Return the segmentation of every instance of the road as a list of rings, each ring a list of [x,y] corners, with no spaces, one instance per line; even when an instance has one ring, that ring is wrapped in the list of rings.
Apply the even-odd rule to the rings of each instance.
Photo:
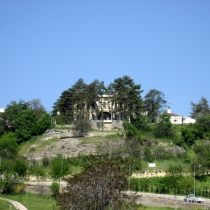
[[[10,199],[4,198],[0,198],[0,199],[10,202],[12,204],[13,204],[14,207],[18,210],[29,210],[27,208],[20,203],[16,201]]]
[[[184,202],[184,198],[187,196],[178,196],[162,194],[157,194],[149,193],[126,191],[124,193],[130,196],[137,196],[135,202],[138,204],[143,204],[147,206],[163,206],[176,207],[185,208],[183,209],[188,208],[193,209],[191,208],[198,209],[209,209],[210,205],[210,199],[206,199],[205,197],[205,203],[200,204],[194,203]]]
[[[166,203],[174,204],[178,204],[183,206],[187,206],[188,203],[184,202],[184,198],[187,196],[177,196],[175,197],[174,195],[160,194],[147,193],[139,192],[138,193],[130,191],[123,192],[129,196],[136,195],[137,197],[136,203],[143,203],[141,204],[152,206],[153,202],[155,205],[154,200],[158,200],[159,203],[161,201],[166,207],[167,205]],[[33,185],[36,186],[36,185],[40,186],[51,186],[52,182],[50,181],[46,182],[25,182],[25,184],[33,186]],[[206,199],[205,197],[205,203],[206,207],[210,207],[210,199]],[[60,187],[62,188],[66,186],[67,184],[66,182],[62,181],[60,183]]]

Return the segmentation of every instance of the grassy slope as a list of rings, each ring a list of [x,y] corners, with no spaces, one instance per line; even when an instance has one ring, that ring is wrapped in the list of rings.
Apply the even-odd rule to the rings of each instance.
[[[16,208],[10,203],[6,201],[2,200],[0,200],[0,210],[4,210],[8,209],[12,210],[16,210]]]
[[[30,210],[57,210],[60,208],[56,207],[56,203],[54,199],[49,196],[45,195],[41,195],[27,194],[20,194],[18,195],[3,195],[2,197],[8,198],[19,202],[24,205],[24,206]],[[7,202],[6,204],[3,204],[7,207],[1,209],[9,209],[8,206],[9,206]]]
[[[40,140],[44,137],[42,136],[38,136],[40,137],[35,137],[30,140],[26,142],[24,142],[20,145],[19,154],[22,155],[23,155],[31,151],[31,152],[36,150],[38,152],[40,150],[44,149],[44,147],[48,146],[46,145],[51,145],[51,144],[56,142],[60,140],[58,137],[55,137],[51,136],[50,139],[44,141]]]

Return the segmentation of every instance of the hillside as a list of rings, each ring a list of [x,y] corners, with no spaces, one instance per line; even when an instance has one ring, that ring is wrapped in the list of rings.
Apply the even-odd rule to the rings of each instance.
[[[93,131],[89,133],[84,137],[76,137],[71,135],[68,130],[63,130],[62,133],[51,134],[40,136],[36,139],[31,140],[22,144],[20,151],[20,155],[28,159],[40,160],[44,157],[54,157],[58,154],[60,154],[64,157],[75,157],[79,155],[89,155],[91,154],[96,155],[100,154],[121,153],[122,155],[126,155],[132,150],[137,150],[141,151],[139,154],[139,158],[142,159],[148,158],[148,150],[154,157],[161,158],[167,157],[169,155],[176,156],[180,154],[184,154],[185,152],[184,148],[173,145],[170,141],[153,140],[147,137],[140,143],[127,140],[119,134],[119,130],[105,131]]]
[[[21,145],[20,154],[28,159],[32,159],[39,160],[45,157],[54,157],[58,154],[62,154],[65,157],[74,157],[80,155],[99,154],[108,153],[122,147],[124,143],[124,139],[117,136],[117,131],[100,131],[91,132],[84,137],[70,137],[68,130],[64,130],[59,134],[53,134],[45,135],[41,136],[35,140],[31,140]]]

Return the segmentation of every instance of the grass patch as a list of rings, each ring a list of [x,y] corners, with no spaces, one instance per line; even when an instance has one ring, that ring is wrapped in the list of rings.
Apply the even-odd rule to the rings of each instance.
[[[59,208],[56,204],[55,200],[50,196],[46,195],[25,194],[19,194],[21,195],[0,195],[3,197],[20,202],[22,204],[27,208],[30,210],[35,210],[39,209],[40,210],[59,210]],[[171,210],[175,208],[165,207],[153,207],[141,205],[140,204],[138,208],[132,208],[132,205],[128,204],[126,206],[125,204],[123,209],[128,209],[132,210],[136,209],[137,210]],[[10,209],[11,210],[15,210],[14,206],[13,205],[8,202],[0,200],[0,210]],[[124,208],[126,207],[131,207],[129,208]],[[11,205],[11,209],[10,206],[10,204]]]
[[[37,144],[37,149],[45,147],[51,144],[60,140],[58,137],[55,137],[51,138],[51,139],[39,142],[38,146]]]
[[[43,195],[27,194],[19,194],[17,195],[1,195],[1,197],[3,197],[17,201],[24,205],[24,206],[30,210],[38,210],[36,209],[43,210],[59,210],[58,206],[56,206],[56,202],[51,196],[47,195]],[[7,208],[1,208],[4,209],[9,209],[7,204]]]
[[[11,203],[0,199],[0,210],[10,209],[11,210],[16,210],[16,209]]]
[[[143,138],[144,139],[148,139],[152,141],[159,142],[169,143],[173,143],[173,139],[169,138],[158,138],[154,137],[154,136],[152,132],[146,132],[141,134]]]
[[[38,137],[32,137],[31,139],[27,141],[20,144],[20,149],[19,154],[22,155],[26,153],[27,153],[28,148],[32,145],[37,143],[34,143],[37,141]]]
[[[44,137],[42,136],[38,136],[40,137],[30,139],[29,141],[25,142],[23,142],[20,146],[21,150],[20,148],[19,154],[22,155],[28,153],[28,148],[30,153],[31,152],[37,151],[49,145],[51,145],[51,144],[60,140],[58,137],[53,137],[47,140],[41,141],[40,139]]]
[[[181,164],[181,165],[184,169],[184,163],[183,165],[182,161],[177,161],[177,159],[171,159],[169,160],[163,160],[159,161],[161,160],[157,160],[153,161],[156,163],[156,168],[153,169],[158,170],[164,170],[164,171],[168,169],[169,167],[169,165],[177,165],[177,163]],[[147,163],[147,167],[146,170],[151,169],[151,167],[150,169]]]

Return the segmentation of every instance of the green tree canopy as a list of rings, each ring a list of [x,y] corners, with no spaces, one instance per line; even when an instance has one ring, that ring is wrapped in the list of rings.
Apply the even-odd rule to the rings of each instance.
[[[169,116],[165,113],[164,113],[160,116],[159,121],[156,125],[154,131],[154,136],[157,138],[172,138],[176,135],[175,134],[174,130],[173,125],[170,120],[170,116]]]
[[[183,175],[183,170],[182,166],[177,164],[178,165],[169,165],[169,166],[166,172],[166,176],[165,176],[164,180],[167,186],[174,190],[174,193],[176,196],[177,192],[178,185]]]
[[[133,80],[129,76],[125,75],[125,76],[115,79],[114,82],[109,85],[109,90],[110,88],[114,91],[113,98],[114,102],[118,105],[115,107],[116,111],[120,113],[119,116],[120,119],[128,119],[128,120],[132,117],[142,112],[142,103],[141,94],[144,90],[141,90],[141,85],[137,84],[135,84]]]
[[[166,98],[165,97],[164,93],[158,90],[154,89],[152,89],[146,94],[144,102],[144,108],[147,113],[147,115],[150,119],[151,123],[156,122],[157,116],[161,114],[162,109],[164,109],[167,102],[164,98]]]
[[[64,158],[60,155],[57,155],[54,159],[53,157],[51,168],[51,174],[52,178],[57,179],[61,178],[66,175],[68,174],[69,166],[68,160]]]
[[[47,113],[45,113],[38,119],[37,124],[38,130],[38,134],[42,134],[48,129],[51,127],[51,116]]]
[[[16,156],[18,151],[18,147],[17,138],[14,133],[10,132],[8,133],[3,135],[0,139],[0,151],[7,151],[4,154],[4,156],[8,157],[12,157],[11,158]]]
[[[27,103],[22,100],[18,101],[20,102],[13,101],[6,107],[5,111],[2,115],[2,119],[0,125],[0,136],[5,133],[8,132],[14,132],[17,138],[18,142],[26,141],[27,140],[31,138],[31,136],[42,134],[46,129],[50,127],[51,123],[51,121],[50,117],[46,112],[42,104],[41,103],[40,99],[33,99]]]
[[[16,159],[14,163],[14,172],[15,172],[17,173],[19,177],[23,177],[26,176],[27,168],[26,162],[22,157],[21,159],[20,157]]]
[[[20,112],[28,109],[28,105],[25,101],[21,100],[19,102],[13,101],[11,101],[10,105],[9,103],[5,109],[5,111],[2,115],[2,116],[4,123],[6,132],[7,131],[11,131],[15,132],[16,128],[16,119],[19,113]]]
[[[205,115],[207,116],[203,115],[205,116],[198,117],[196,121],[196,122],[201,129],[204,129],[202,130],[206,133],[209,133],[210,135],[210,115]]]
[[[204,97],[201,97],[200,101],[197,103],[195,103],[191,102],[191,106],[192,112],[190,113],[190,117],[197,119],[198,117],[205,116],[209,116],[210,114],[210,109],[208,100]]]
[[[26,109],[28,110],[23,110],[19,112],[16,118],[15,125],[16,129],[15,133],[18,139],[18,143],[19,142],[25,141],[31,138],[31,136],[36,135],[38,134],[37,117],[35,111],[31,109]]]

